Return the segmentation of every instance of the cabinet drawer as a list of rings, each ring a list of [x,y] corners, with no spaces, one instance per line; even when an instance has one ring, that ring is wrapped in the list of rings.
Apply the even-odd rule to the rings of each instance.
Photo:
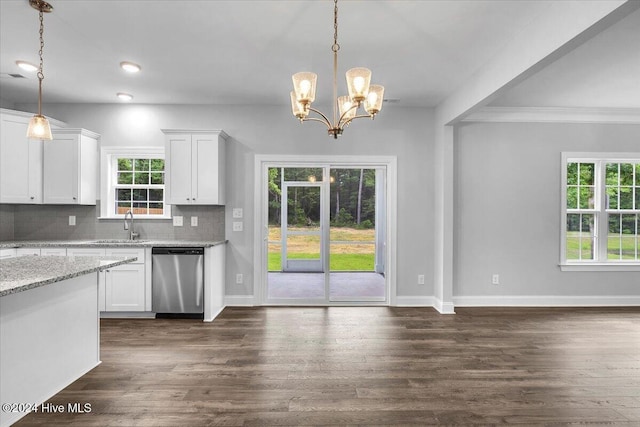
[[[105,248],[67,248],[67,256],[105,256]]]
[[[32,255],[40,255],[40,249],[38,248],[17,248],[16,252],[16,256],[21,257],[19,256]]]
[[[68,251],[64,248],[58,248],[48,247],[46,248],[41,248],[40,251],[40,255],[45,256],[66,256]]]
[[[106,248],[105,253],[106,251],[106,256],[127,257],[137,257],[137,260],[131,264],[144,264],[145,260],[145,248]]]

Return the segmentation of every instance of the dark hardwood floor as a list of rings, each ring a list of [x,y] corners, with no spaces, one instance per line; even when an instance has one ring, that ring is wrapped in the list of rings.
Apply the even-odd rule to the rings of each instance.
[[[128,426],[381,425],[548,424],[640,425],[640,308],[603,309],[459,308],[456,315],[443,316],[428,308],[347,307],[315,308],[227,308],[212,324],[194,320],[101,320],[102,364],[48,401],[52,403],[91,403],[90,414],[29,414],[16,426]]]

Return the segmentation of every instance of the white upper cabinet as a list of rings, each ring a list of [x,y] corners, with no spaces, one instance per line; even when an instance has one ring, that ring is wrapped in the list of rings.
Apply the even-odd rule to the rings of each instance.
[[[4,110],[0,112],[0,203],[42,204],[42,152],[43,142],[39,140],[29,140],[26,136],[30,115],[15,113]]]
[[[44,144],[44,182],[43,199],[45,204],[69,204],[96,205],[96,193],[98,173],[97,169],[98,159],[98,143],[99,135],[84,129],[60,129],[52,130],[53,140]]]
[[[162,130],[165,134],[165,162],[167,203],[179,205],[189,204],[204,205],[223,205],[225,201],[225,142],[227,135],[221,130],[209,131],[169,130]]]

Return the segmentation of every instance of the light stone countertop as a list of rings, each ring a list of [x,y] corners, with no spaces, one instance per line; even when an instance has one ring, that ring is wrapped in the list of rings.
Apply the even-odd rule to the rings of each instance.
[[[219,241],[197,241],[175,240],[162,240],[142,239],[138,240],[114,239],[93,239],[91,240],[52,240],[12,241],[0,242],[0,249],[22,248],[35,247],[85,247],[89,248],[94,247],[205,247],[205,248],[227,243],[225,240]]]
[[[7,295],[24,291],[68,279],[103,270],[120,265],[136,261],[136,257],[121,258],[117,257],[77,257],[55,256],[42,256],[32,255],[0,260],[0,297]]]

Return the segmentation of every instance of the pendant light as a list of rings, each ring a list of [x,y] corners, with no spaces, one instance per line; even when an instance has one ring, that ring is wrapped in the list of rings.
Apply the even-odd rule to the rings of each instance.
[[[43,14],[52,12],[53,8],[50,4],[43,0],[29,0],[30,6],[39,11],[39,17],[40,27],[39,31],[40,39],[40,47],[39,54],[40,62],[37,75],[39,82],[38,109],[38,113],[32,117],[29,123],[27,133],[27,137],[31,139],[46,140],[53,140],[49,121],[42,114],[42,80],[44,79],[43,68],[43,54],[44,42],[43,35],[44,31]]]
[[[337,74],[339,45],[337,40],[338,34],[338,0],[334,0],[334,42],[331,48],[333,55],[333,122],[324,114],[310,106],[315,99],[317,75],[311,72],[299,72],[292,76],[294,91],[290,92],[292,111],[293,115],[301,121],[317,121],[323,123],[327,126],[329,135],[336,139],[341,135],[345,127],[349,125],[353,119],[367,117],[373,119],[382,107],[384,90],[383,86],[370,84],[371,72],[368,68],[352,68],[346,72],[348,95],[337,97]],[[366,113],[358,115],[357,110],[362,105]],[[321,118],[309,117],[310,111],[318,114]]]

